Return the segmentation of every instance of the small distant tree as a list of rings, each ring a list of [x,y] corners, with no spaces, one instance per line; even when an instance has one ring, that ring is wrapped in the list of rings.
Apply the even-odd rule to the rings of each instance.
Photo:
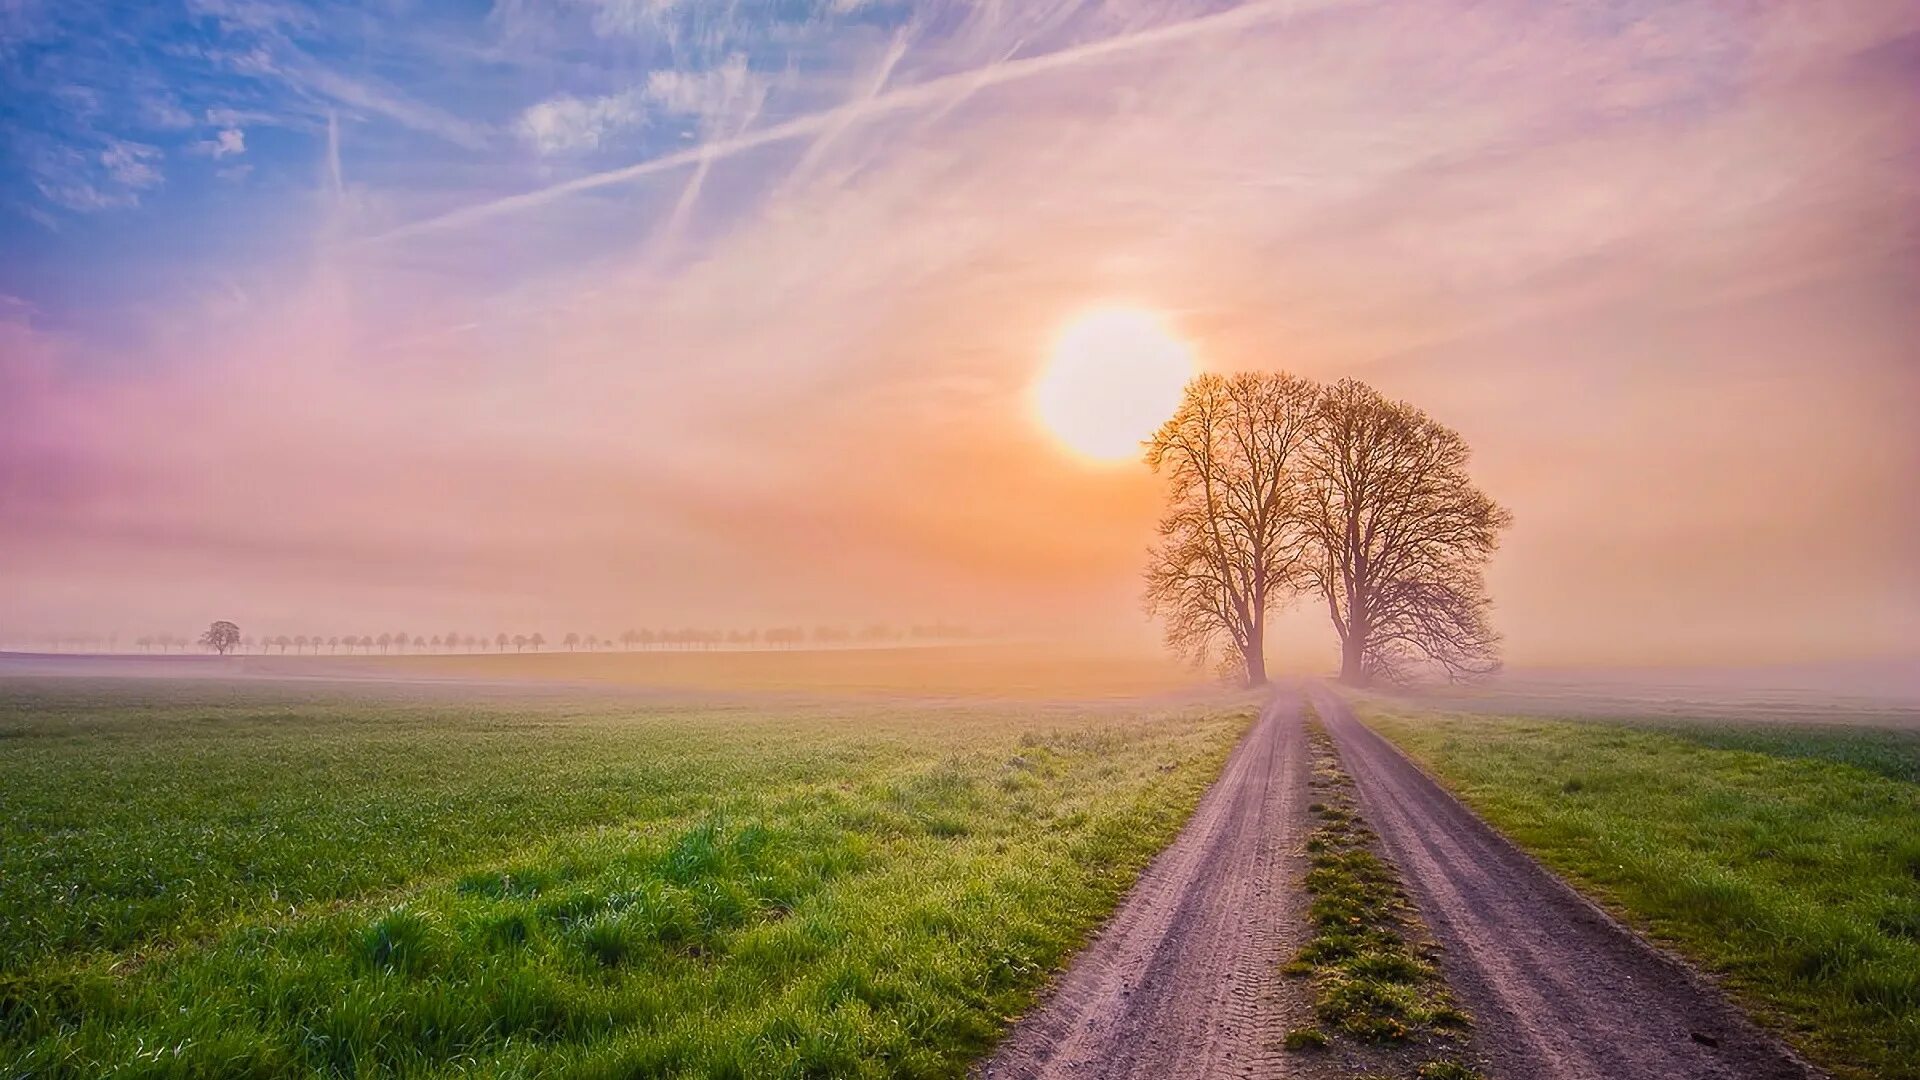
[[[575,632],[568,632],[563,639],[563,643],[569,651],[574,651],[579,644],[581,639],[579,634]]]
[[[239,644],[241,637],[240,630],[235,623],[225,620],[216,620],[209,627],[201,636],[199,643],[223,656]]]
[[[503,651],[510,641],[509,636],[504,631],[498,633],[495,638],[495,646],[497,650]]]
[[[309,640],[308,635],[304,634],[299,634],[294,637],[294,644],[296,653],[304,652],[308,644]]]
[[[534,650],[538,651],[546,644],[546,640],[541,633],[535,632],[529,638],[529,643]]]
[[[523,634],[515,634],[512,639],[512,643],[517,652],[523,651],[527,644],[527,637]]]
[[[382,632],[377,636],[376,642],[383,654],[388,652],[393,640],[392,636],[390,632]]]

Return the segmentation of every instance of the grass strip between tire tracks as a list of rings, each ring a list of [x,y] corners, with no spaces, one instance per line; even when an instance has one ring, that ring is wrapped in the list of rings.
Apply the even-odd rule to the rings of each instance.
[[[1468,1063],[1463,1041],[1471,1021],[1455,1002],[1435,961],[1436,948],[1429,941],[1393,867],[1374,851],[1375,836],[1355,807],[1352,781],[1341,766],[1335,746],[1309,705],[1307,719],[1315,827],[1306,844],[1311,863],[1304,882],[1310,896],[1309,939],[1282,972],[1311,981],[1316,1025],[1289,1031],[1283,1043],[1288,1050],[1303,1052],[1326,1049],[1338,1041],[1409,1048],[1415,1076],[1421,1080],[1472,1080],[1482,1075]]]

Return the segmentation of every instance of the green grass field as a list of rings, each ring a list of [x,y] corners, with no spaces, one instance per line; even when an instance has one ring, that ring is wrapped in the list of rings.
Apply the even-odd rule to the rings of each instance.
[[[1733,994],[1838,1077],[1912,1080],[1920,1076],[1920,733],[1859,728],[1693,724],[1667,716],[1641,723],[1533,719],[1444,713],[1373,698],[1359,703],[1364,717],[1510,837],[1633,922],[1723,977]]]
[[[1148,858],[1171,837],[1254,714],[1251,706],[901,704],[670,706],[638,699],[386,694],[272,685],[17,680],[0,686],[0,1077],[474,1076],[958,1076],[1112,907]]]

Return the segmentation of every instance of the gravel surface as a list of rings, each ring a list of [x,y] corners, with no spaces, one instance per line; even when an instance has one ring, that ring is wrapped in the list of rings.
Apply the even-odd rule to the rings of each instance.
[[[1150,865],[1111,921],[1059,980],[1050,999],[1020,1022],[981,1072],[988,1078],[1128,1078],[1272,1077],[1285,1068],[1278,1043],[1284,1031],[1276,997],[1292,892],[1297,886],[1287,853],[1304,836],[1307,791],[1306,752],[1298,694],[1280,694],[1251,729],[1176,840]]]
[[[1326,687],[1307,690],[1356,784],[1363,814],[1403,876],[1429,928],[1444,948],[1443,967],[1456,994],[1475,1020],[1476,1045],[1486,1056],[1491,1077],[1515,1080],[1769,1080],[1820,1076],[1727,1003],[1708,982],[1613,919],[1495,832],[1378,735],[1359,722],[1348,705]]]

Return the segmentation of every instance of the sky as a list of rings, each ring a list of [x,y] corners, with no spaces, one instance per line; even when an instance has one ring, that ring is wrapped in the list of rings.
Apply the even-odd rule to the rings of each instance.
[[[1489,578],[1513,663],[1796,661],[1920,652],[1920,7],[1910,3],[1170,2],[527,0],[412,2],[0,0],[0,641],[64,633],[186,633],[219,616],[263,632],[363,633],[394,625],[609,633],[636,626],[950,620],[1010,632],[1149,642],[1138,577],[1161,493],[1145,466],[1080,459],[1037,423],[1030,399],[1049,342],[1079,310],[1125,304],[1162,314],[1203,368],[1359,377],[1421,406],[1469,438],[1479,481],[1516,516]],[[1319,656],[1331,637],[1310,603],[1285,619],[1280,650]]]

